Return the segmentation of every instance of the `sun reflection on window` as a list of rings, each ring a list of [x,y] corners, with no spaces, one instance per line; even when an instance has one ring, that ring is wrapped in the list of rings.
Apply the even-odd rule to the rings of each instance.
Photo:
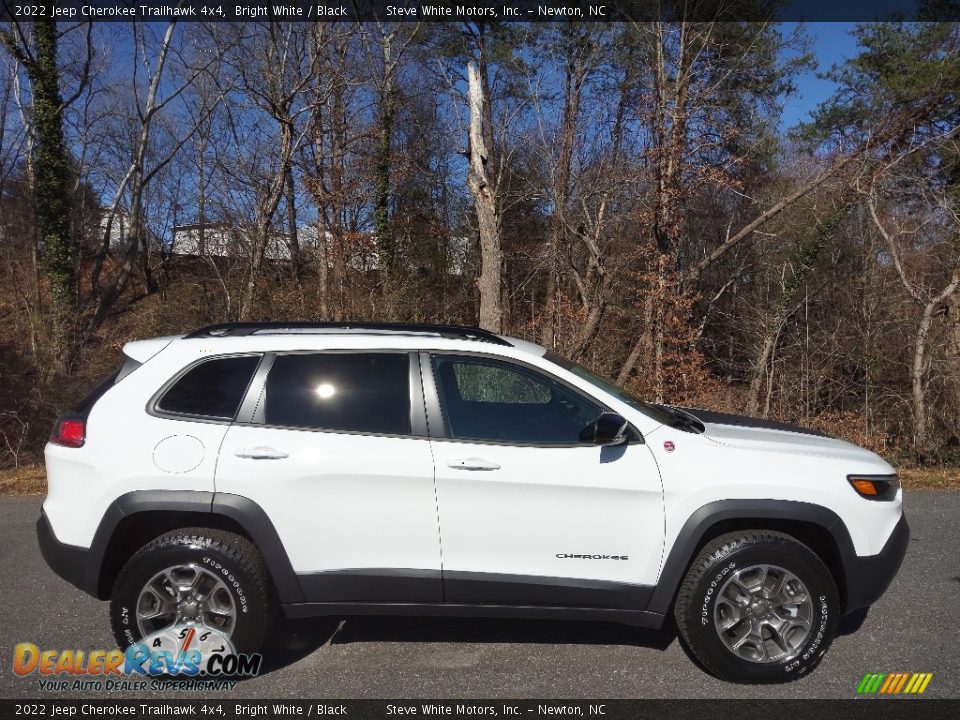
[[[314,391],[317,396],[321,399],[328,399],[333,397],[336,393],[336,389],[334,385],[325,382],[317,385]]]

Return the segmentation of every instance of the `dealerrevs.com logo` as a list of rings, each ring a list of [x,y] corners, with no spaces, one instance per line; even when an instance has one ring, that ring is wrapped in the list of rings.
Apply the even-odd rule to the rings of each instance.
[[[19,643],[14,647],[13,672],[20,677],[38,676],[41,690],[59,691],[68,690],[134,690],[157,689],[168,683],[173,687],[198,690],[229,689],[236,683],[230,678],[249,677],[259,674],[262,662],[261,654],[239,654],[234,651],[227,639],[208,636],[202,628],[182,626],[176,634],[176,644],[170,641],[174,638],[150,636],[124,650],[74,650],[42,649],[32,642]]]
[[[863,678],[857,688],[857,694],[899,695],[904,694],[911,695],[924,693],[933,677],[933,673],[868,673]]]

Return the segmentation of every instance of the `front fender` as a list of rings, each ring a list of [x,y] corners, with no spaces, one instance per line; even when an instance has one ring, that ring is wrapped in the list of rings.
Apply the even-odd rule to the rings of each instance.
[[[799,522],[815,526],[825,531],[831,539],[843,569],[843,577],[837,578],[841,595],[845,596],[852,580],[851,570],[856,564],[857,556],[848,530],[840,517],[826,507],[801,501],[733,499],[712,502],[699,508],[687,520],[681,529],[664,564],[654,592],[646,608],[647,611],[666,615],[671,610],[676,592],[687,570],[711,529],[719,523],[730,521],[746,522],[755,521],[760,525],[782,521]]]

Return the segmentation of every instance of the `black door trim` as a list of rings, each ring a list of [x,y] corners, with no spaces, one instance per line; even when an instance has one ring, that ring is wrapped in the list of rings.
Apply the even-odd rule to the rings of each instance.
[[[305,598],[308,602],[328,602],[345,603],[368,602],[398,602],[402,603],[431,602],[443,602],[442,574],[440,570],[420,569],[393,569],[365,568],[361,569],[347,569],[298,574],[297,577]]]
[[[645,608],[655,589],[651,586],[611,581],[561,577],[552,577],[424,569],[363,568],[306,573],[297,575],[305,600],[312,603],[445,603],[463,605],[485,605],[543,607],[573,607],[638,611]]]
[[[474,603],[508,605],[605,608],[609,609],[640,610],[645,608],[654,590],[652,586],[611,581],[575,578],[534,576],[458,571],[443,571],[444,601],[455,603]]]

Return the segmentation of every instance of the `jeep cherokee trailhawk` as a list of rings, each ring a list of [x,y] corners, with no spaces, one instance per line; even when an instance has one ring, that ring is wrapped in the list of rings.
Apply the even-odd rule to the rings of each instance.
[[[49,489],[37,527],[46,562],[63,578],[109,604],[113,629],[121,647],[180,626],[214,630],[243,653],[261,647],[277,608],[289,615],[424,614],[607,620],[658,629],[672,613],[685,645],[710,673],[735,682],[774,682],[795,679],[816,667],[835,635],[839,616],[875,602],[886,589],[903,559],[909,536],[897,474],[875,453],[803,428],[731,415],[644,402],[536,344],[471,328],[423,325],[244,323],[209,326],[185,335],[127,343],[124,365],[73,412],[58,419],[46,452]]]

